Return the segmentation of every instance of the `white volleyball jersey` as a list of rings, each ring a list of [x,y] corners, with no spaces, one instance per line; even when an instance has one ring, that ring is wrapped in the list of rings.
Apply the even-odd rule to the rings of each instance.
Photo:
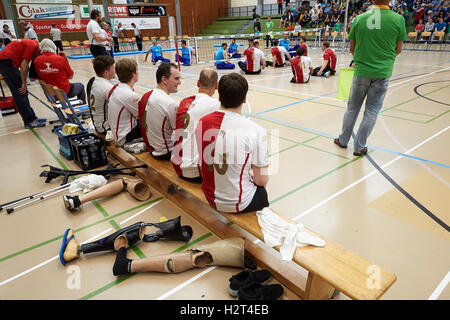
[[[260,49],[252,47],[253,48],[246,49],[243,54],[247,59],[247,70],[251,72],[258,72],[261,68],[261,62],[264,57],[264,54]]]
[[[195,138],[195,129],[200,119],[205,116],[219,109],[221,104],[218,100],[203,93],[198,93],[200,94],[183,99],[180,104],[176,116],[176,129],[174,133],[174,143],[171,160],[175,170],[179,175],[188,178],[195,178],[200,177],[199,155]]]
[[[163,90],[157,88],[151,91],[152,93],[146,105],[142,121],[143,130],[145,130],[145,135],[148,142],[151,153],[155,156],[159,156],[167,154],[172,150],[173,144],[172,136],[176,126],[176,114],[178,106],[178,102],[172,98]]]
[[[258,187],[251,180],[250,173],[251,167],[267,167],[269,163],[266,136],[266,131],[259,125],[239,114],[231,111],[219,110],[204,117],[199,121],[195,133],[197,142],[201,157],[202,189],[208,201],[212,207],[220,211],[237,213],[245,209],[251,202]]]
[[[91,111],[94,126],[98,132],[102,133],[109,129],[108,116],[108,106],[107,102],[109,93],[113,85],[110,81],[104,78],[96,76],[91,89],[89,99],[89,103]]]
[[[111,89],[112,91],[108,101],[108,122],[114,137],[119,146],[124,146],[126,139],[126,135],[137,125],[138,109],[139,95],[135,93],[129,85],[124,83],[120,83]]]
[[[100,35],[101,35],[101,30],[102,30],[98,22],[94,20],[91,19],[87,25],[86,30],[87,35],[89,40],[91,44],[96,45],[102,45],[102,43],[95,40],[94,35],[96,33]]]

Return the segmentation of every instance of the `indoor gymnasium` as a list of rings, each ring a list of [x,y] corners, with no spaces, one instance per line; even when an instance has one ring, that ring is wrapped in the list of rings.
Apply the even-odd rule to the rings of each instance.
[[[411,1],[387,0],[359,1],[181,0],[147,1],[89,0],[36,1],[14,0],[1,3],[3,47],[0,52],[1,97],[0,132],[0,235],[0,300],[297,300],[446,300],[450,298],[450,233],[450,112],[449,1]]]

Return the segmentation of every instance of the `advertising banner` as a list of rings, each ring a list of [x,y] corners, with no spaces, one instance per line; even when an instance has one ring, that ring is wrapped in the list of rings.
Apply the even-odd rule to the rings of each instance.
[[[72,5],[60,5],[54,4],[56,5],[38,4],[25,4],[23,5],[16,5],[17,10],[19,19],[44,19],[49,18],[47,19],[54,18],[74,18],[74,9]]]
[[[72,0],[16,0],[16,3],[24,3],[28,4],[33,3],[43,3],[50,4],[55,3],[53,4],[67,3],[71,4],[72,2]]]
[[[129,5],[128,8],[128,13],[130,17],[137,16],[166,16],[166,10],[165,6],[154,6],[134,5]]]
[[[128,10],[126,5],[108,5],[107,8],[107,16],[111,18],[115,18],[128,17]]]
[[[122,23],[122,27],[128,30],[132,30],[133,29],[131,25],[131,23],[135,23],[138,28],[141,29],[161,29],[161,25],[160,18],[120,18],[113,21],[116,26],[119,22]]]
[[[31,23],[33,26],[33,28],[37,34],[49,33],[51,28],[52,28],[52,24],[56,24],[56,27],[61,30],[63,34],[67,32],[85,32],[90,19],[68,19],[70,20],[62,19],[54,19],[52,20],[24,20],[28,23]]]
[[[81,18],[90,18],[90,13],[88,5],[80,5],[80,12]],[[93,8],[100,11],[101,12],[103,17],[105,17],[104,8],[103,10],[103,5],[93,5]]]

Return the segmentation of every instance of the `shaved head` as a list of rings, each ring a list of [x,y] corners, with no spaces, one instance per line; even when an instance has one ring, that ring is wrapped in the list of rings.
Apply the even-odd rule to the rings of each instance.
[[[216,71],[210,68],[206,68],[201,71],[199,79],[199,87],[202,88],[211,88],[216,87],[218,80],[218,75]]]

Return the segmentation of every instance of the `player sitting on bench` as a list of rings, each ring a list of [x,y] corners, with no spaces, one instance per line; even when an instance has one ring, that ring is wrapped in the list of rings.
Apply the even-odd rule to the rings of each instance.
[[[273,60],[272,65],[273,63],[273,67],[281,67],[285,66],[285,58],[286,56],[290,62],[292,59],[290,55],[283,46],[280,46],[280,42],[279,39],[275,39],[277,40],[274,40],[274,47],[271,52],[272,54]]]
[[[148,149],[154,158],[160,160],[170,160],[173,145],[173,141],[172,137],[173,131],[176,127],[176,114],[179,103],[168,95],[172,93],[177,93],[177,88],[181,83],[180,73],[176,65],[172,63],[162,63],[158,68],[156,72],[157,87],[144,95],[139,103],[139,120],[142,132],[142,136],[146,144]]]
[[[116,64],[115,71],[120,82],[112,87],[108,96],[108,122],[116,142],[118,146],[122,146],[126,143],[130,142],[137,138],[141,137],[140,129],[137,122],[138,110],[138,103],[140,98],[138,94],[134,92],[134,85],[138,80],[138,73],[137,64],[135,60],[128,58],[120,59]]]
[[[161,45],[158,45],[157,40],[153,40],[153,44],[152,45],[147,52],[145,57],[144,62],[147,62],[147,59],[150,52],[152,53],[152,59],[153,65],[160,61],[164,63],[166,63],[170,62],[170,60],[163,57],[162,52]]]
[[[236,38],[233,38],[231,43],[230,44],[228,51],[231,56],[231,58],[241,58],[242,55],[239,52],[238,46],[239,46],[236,42]]]
[[[290,82],[293,83],[305,83],[309,82],[311,75],[313,71],[311,58],[304,56],[305,51],[303,47],[297,48],[297,56],[291,60],[291,66],[293,74],[293,77]]]
[[[229,62],[230,61],[223,61],[221,60],[226,60],[230,57],[229,56],[227,52],[227,45],[226,43],[222,43],[221,48],[219,48],[216,52],[215,58],[216,62],[215,62],[217,70],[218,69],[234,69],[235,65],[234,64]]]
[[[334,51],[330,48],[330,44],[328,41],[324,41],[322,45],[323,57],[322,67],[316,67],[313,71],[313,76],[323,76],[328,77],[331,75],[335,75],[336,71],[337,58]]]
[[[199,120],[206,115],[218,110],[220,107],[220,103],[217,99],[212,97],[217,89],[218,83],[218,75],[215,70],[208,68],[202,70],[197,85],[200,91],[196,95],[183,99],[180,104],[176,116],[176,126],[174,143],[171,160],[174,168],[178,175],[184,179],[196,182],[201,182],[201,176],[200,169],[198,165],[199,161],[199,153],[197,149],[197,145],[195,139],[195,129]]]
[[[266,60],[265,62],[264,54],[259,48],[259,40],[254,40],[252,48],[244,50],[244,55],[247,59],[247,63],[245,64],[241,61],[237,62],[239,66],[245,74],[261,74],[261,69],[265,69],[266,65]]]
[[[265,130],[260,126],[249,119],[241,115],[242,106],[246,101],[248,86],[247,80],[241,75],[236,73],[231,73],[221,77],[218,88],[221,105],[220,109],[204,117],[199,121],[195,133],[199,151],[201,156],[202,190],[211,207],[220,211],[234,213],[256,211],[269,206],[268,198],[265,186],[268,181],[268,169],[269,161]]]

